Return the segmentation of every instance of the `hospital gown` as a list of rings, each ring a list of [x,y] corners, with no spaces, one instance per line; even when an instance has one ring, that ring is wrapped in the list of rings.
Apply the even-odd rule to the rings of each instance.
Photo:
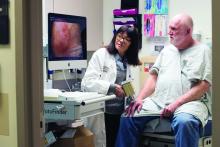
[[[176,49],[173,45],[168,46],[161,52],[152,68],[149,72],[158,74],[156,86],[154,94],[144,100],[142,109],[139,113],[135,112],[135,116],[146,116],[148,110],[153,110],[157,111],[162,109],[168,105],[173,102],[178,98],[185,93],[190,90],[191,87],[199,81],[205,80],[212,85],[211,63],[212,59],[211,58],[211,50],[207,46],[202,44],[198,44],[186,50],[180,51]],[[198,100],[186,103],[176,109],[174,115],[184,112],[192,115],[200,120],[203,126],[207,123],[208,118],[211,113],[211,87],[208,92],[204,94],[200,100]],[[160,119],[156,120],[153,120],[153,123],[148,123],[152,126],[152,130],[159,126]]]

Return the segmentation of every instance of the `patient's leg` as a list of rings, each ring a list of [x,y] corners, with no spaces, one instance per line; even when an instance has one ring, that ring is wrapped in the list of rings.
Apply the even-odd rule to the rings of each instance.
[[[146,123],[154,119],[158,118],[158,116],[144,116],[140,117],[121,117],[120,124],[120,126],[116,142],[116,147],[137,147],[139,144],[141,134],[143,131]]]
[[[200,135],[201,127],[201,122],[196,118],[193,115],[185,113],[181,113],[174,116],[171,124],[173,131],[174,129],[175,139],[175,146],[178,147],[198,147],[198,143]]]

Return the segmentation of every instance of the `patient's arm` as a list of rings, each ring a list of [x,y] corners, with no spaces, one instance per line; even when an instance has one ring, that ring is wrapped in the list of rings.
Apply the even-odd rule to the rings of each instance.
[[[155,74],[151,74],[150,72],[149,77],[145,83],[144,86],[140,92],[138,96],[134,102],[133,102],[126,108],[125,113],[128,116],[133,116],[136,110],[139,112],[140,111],[142,107],[143,99],[144,99],[149,96],[154,92],[156,84],[157,79],[157,75]]]
[[[154,92],[156,84],[157,78],[157,74],[150,73],[148,78],[145,83],[144,86],[140,92],[136,100],[137,101],[141,101],[147,97],[148,97]]]
[[[204,81],[198,82],[198,84],[194,86],[187,92],[178,98],[177,100],[170,104],[166,107],[163,110],[161,114],[162,117],[170,117],[175,111],[178,107],[188,102],[194,101],[195,100],[199,100],[208,90],[210,86],[210,84],[206,81],[202,80]]]

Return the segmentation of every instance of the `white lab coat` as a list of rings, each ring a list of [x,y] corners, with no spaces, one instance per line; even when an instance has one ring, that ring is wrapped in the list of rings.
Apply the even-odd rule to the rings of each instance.
[[[81,83],[81,87],[82,91],[86,91],[95,92],[93,91],[103,94],[107,94],[110,84],[114,84],[116,80],[117,72],[116,62],[115,59],[114,55],[109,54],[109,53],[106,48],[99,48],[93,55],[90,61],[85,74],[83,78]],[[99,114],[99,115],[85,119],[86,123],[87,123],[86,127],[87,127],[94,133],[95,137],[95,146],[98,147],[105,147],[106,145],[106,140],[105,135],[106,137],[105,129],[104,114]],[[129,80],[131,79],[131,74],[129,65],[127,65],[127,68],[126,79]]]
[[[95,52],[92,57],[90,61],[85,74],[82,80],[81,85],[81,89],[84,91],[88,91],[95,92],[93,91],[103,94],[107,94],[110,84],[114,84],[116,80],[117,72],[116,62],[114,56],[114,55],[109,54],[106,48],[101,48]],[[131,73],[129,65],[127,65],[126,81],[127,80],[131,80]]]

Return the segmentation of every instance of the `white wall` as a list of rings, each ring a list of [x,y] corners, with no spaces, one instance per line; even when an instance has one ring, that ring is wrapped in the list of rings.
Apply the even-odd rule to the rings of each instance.
[[[202,39],[204,42],[209,41],[212,35],[212,31],[211,6],[211,1],[209,0],[190,0],[178,1],[170,0],[169,3],[168,17],[171,18],[175,15],[182,12],[189,13],[187,14],[191,15],[194,21],[194,30],[196,33],[199,32],[202,34]],[[104,1],[103,4],[103,36],[104,44],[108,44],[112,37],[113,23],[112,25],[113,15],[112,11],[115,9],[120,9],[120,0],[116,0],[118,1]],[[140,53],[140,57],[142,57],[148,55],[156,55],[158,54],[153,51],[154,49],[154,43],[150,40],[148,39],[144,36],[142,36],[142,49]],[[139,75],[139,71],[138,67],[133,69],[133,74],[135,78],[134,86],[137,92],[138,92],[140,88]],[[140,14],[144,14],[144,0],[139,0],[139,12]],[[143,16],[142,18],[142,31],[143,29]],[[165,41],[165,46],[168,42],[169,41]]]
[[[168,17],[171,18],[175,15],[182,12],[185,12],[191,15],[194,21],[194,31],[197,32],[201,32],[204,40],[207,37],[211,37],[212,35],[212,21],[211,16],[212,18],[211,11],[211,1],[209,0],[185,0],[183,1],[169,1],[169,8]],[[112,26],[113,14],[113,10],[116,9],[120,9],[120,0],[116,0],[118,1],[103,1],[103,38],[104,44],[108,44],[112,36],[113,24]],[[139,12],[140,14],[144,14],[144,0],[139,0]],[[143,36],[143,50],[149,50],[148,45],[147,39]],[[146,53],[150,53],[148,52],[146,51]]]
[[[200,31],[202,33],[203,39],[206,37],[211,37],[212,35],[212,21],[211,4],[211,0],[185,0],[183,1],[174,1],[170,2],[169,7],[170,7],[169,16],[172,17],[176,14],[181,12],[185,12],[191,15],[194,21],[194,31],[196,32]]]
[[[16,17],[15,10],[17,8],[21,8],[15,3],[17,2],[21,2],[21,0],[17,0],[19,1],[10,1],[9,15],[10,21],[10,43],[7,45],[0,45],[0,122],[0,146],[3,147],[16,147],[18,146],[17,139],[17,115],[16,110],[17,112],[17,107],[16,102],[20,99],[17,97],[16,88],[16,81],[17,83],[16,76],[16,49],[18,49],[17,45],[16,47],[17,42],[16,37],[16,27],[20,25],[16,22],[15,17]]]
[[[92,51],[93,51],[101,47],[103,43],[103,39],[102,33],[103,35],[103,30],[102,26],[103,22],[102,17],[103,19],[103,7],[102,9],[103,4],[103,0],[53,0],[43,0],[43,31],[44,45],[46,45],[47,41],[47,31],[48,33],[47,26],[47,14],[48,12],[55,13],[67,14],[72,15],[85,16],[87,19],[87,50]]]

